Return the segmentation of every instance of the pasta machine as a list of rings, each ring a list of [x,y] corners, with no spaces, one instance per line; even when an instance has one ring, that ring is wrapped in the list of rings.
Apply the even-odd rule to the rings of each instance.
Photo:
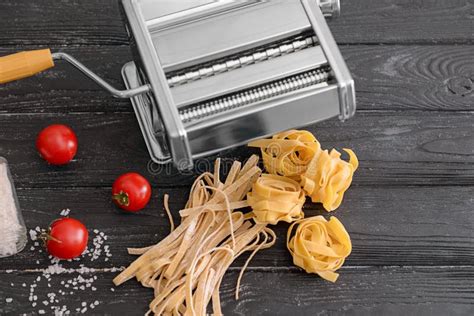
[[[217,153],[229,148],[247,143],[254,139],[268,136],[289,129],[301,127],[336,116],[343,121],[354,115],[356,108],[354,82],[325,20],[339,15],[339,0],[275,0],[267,1],[195,0],[183,1],[161,0],[122,0],[121,7],[131,43],[134,61],[125,64],[121,72],[128,91],[116,90],[69,55],[62,53],[52,53],[52,59],[67,60],[117,97],[130,98],[151,157],[157,163],[173,162],[180,170],[191,168],[195,159]],[[0,83],[2,69],[0,60]]]

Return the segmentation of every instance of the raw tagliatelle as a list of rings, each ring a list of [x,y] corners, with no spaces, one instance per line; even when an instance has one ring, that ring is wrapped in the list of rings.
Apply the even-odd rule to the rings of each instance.
[[[251,142],[248,146],[261,148],[262,156],[266,171],[271,174],[286,176],[300,182],[306,194],[311,197],[313,202],[321,202],[327,211],[332,211],[336,209],[340,206],[345,192],[351,184],[354,172],[358,167],[358,160],[354,152],[349,149],[344,149],[350,156],[349,162],[342,160],[338,151],[334,149],[330,152],[323,150],[313,134],[307,131],[291,130],[286,132],[274,135],[271,139],[264,139]]]
[[[252,186],[252,191],[247,194],[247,202],[252,209],[255,222],[263,224],[275,224],[280,221],[291,222],[304,217],[302,209],[305,199],[305,195],[298,182],[286,177],[268,174],[262,174]]]
[[[300,176],[306,169],[311,160],[316,153],[320,151],[320,145],[314,136],[310,132],[302,130],[292,130],[274,135],[271,139],[264,139],[253,141],[247,145],[251,147],[257,147],[261,149],[262,157],[266,171],[273,174],[289,177],[298,181]]]
[[[335,282],[339,275],[336,271],[342,266],[346,258],[351,252],[352,247],[350,238],[342,223],[336,218],[332,216],[328,222],[323,216],[316,216],[294,222],[288,229],[287,240],[287,247],[293,257],[294,264],[302,268],[309,273],[315,273],[328,281]],[[294,234],[293,231],[296,226]]]
[[[180,211],[181,223],[166,237],[157,244],[149,247],[138,249],[129,249],[129,253],[141,256],[113,280],[117,286],[134,277],[144,286],[153,288],[155,297],[150,303],[148,314],[153,313],[157,315],[206,315],[206,308],[212,300],[213,315],[221,315],[219,288],[225,272],[234,260],[244,252],[250,251],[251,253],[238,278],[236,295],[238,298],[238,290],[242,274],[250,260],[258,250],[272,246],[275,241],[275,233],[263,224],[255,224],[253,220],[247,219],[242,212],[235,210],[248,206],[244,199],[261,172],[257,166],[258,157],[252,156],[243,167],[239,162],[234,162],[225,180],[221,182],[219,173],[220,163],[217,159],[213,173],[206,172],[196,179],[192,187],[188,201],[184,209]]]
[[[340,158],[340,154],[337,150],[333,149],[330,153],[326,150],[320,151],[315,155],[305,171],[301,176],[301,184],[306,194],[310,196],[313,202],[321,202],[327,211],[332,211],[338,208],[342,201],[345,192],[349,187],[352,181],[353,175],[358,166],[358,160],[354,152],[349,149],[344,149],[350,158],[348,163]]]

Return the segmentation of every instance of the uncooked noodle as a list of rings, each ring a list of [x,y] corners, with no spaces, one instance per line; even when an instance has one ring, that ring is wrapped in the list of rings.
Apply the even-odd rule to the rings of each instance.
[[[349,149],[343,149],[348,153],[350,160],[347,162],[341,159],[341,154],[333,148],[330,152],[323,150],[313,134],[307,131],[290,130],[286,132],[274,135],[271,139],[256,140],[248,144],[252,147],[260,147],[265,168],[270,174],[286,176],[300,182],[306,194],[311,197],[313,202],[321,202],[327,211],[332,211],[336,209],[340,206],[345,192],[351,184],[354,172],[358,167],[358,160],[354,152]]]
[[[207,172],[198,177],[192,187],[188,201],[184,209],[180,211],[181,223],[171,231],[171,233],[156,245],[139,249],[133,248],[128,249],[131,254],[140,255],[134,262],[114,279],[116,286],[134,277],[144,286],[154,288],[155,298],[150,302],[148,314],[165,315],[206,315],[206,308],[212,300],[213,315],[222,315],[220,304],[219,290],[224,274],[233,261],[245,252],[250,250],[251,254],[240,274],[237,282],[240,284],[244,270],[255,253],[273,245],[276,237],[273,231],[264,224],[256,224],[248,217],[236,209],[248,206],[244,199],[261,172],[257,165],[258,157],[252,156],[243,167],[239,162],[234,162],[225,181],[221,183],[219,175],[219,160],[217,160],[214,173]]]
[[[293,257],[294,264],[302,268],[309,273],[315,273],[328,281],[335,282],[339,275],[335,271],[339,269],[343,264],[346,258],[351,252],[352,247],[350,238],[342,223],[336,218],[332,216],[328,222],[323,216],[316,216],[294,222],[288,229],[287,238],[287,247]],[[296,226],[295,233],[292,232]]]
[[[310,196],[313,202],[321,202],[327,211],[332,211],[338,208],[342,201],[345,192],[349,187],[352,181],[353,175],[358,166],[358,159],[352,150],[348,149],[344,149],[350,158],[348,163],[340,158],[340,154],[337,150],[333,149],[330,153],[326,150],[320,152],[314,156],[306,171],[301,176],[301,184],[306,194]]]
[[[252,209],[255,221],[258,223],[269,224],[275,224],[280,221],[291,222],[304,217],[302,209],[305,199],[305,195],[298,182],[286,177],[268,174],[262,174],[253,185],[252,191],[247,194],[247,202]]]
[[[271,139],[262,139],[254,141],[247,145],[251,147],[257,147],[261,149],[262,158],[266,171],[272,174],[289,177],[298,181],[300,176],[305,170],[313,157],[320,149],[320,145],[314,136],[308,131],[292,130],[274,135]]]

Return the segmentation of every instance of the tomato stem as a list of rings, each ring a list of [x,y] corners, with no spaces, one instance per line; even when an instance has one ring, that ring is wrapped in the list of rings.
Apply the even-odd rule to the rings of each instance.
[[[58,243],[62,243],[62,241],[57,239],[50,235],[50,231],[47,232],[43,230],[39,237],[43,242],[44,246],[46,246],[47,242],[50,240],[54,241]]]
[[[129,198],[128,194],[125,192],[121,191],[117,194],[114,194],[113,197],[113,199],[117,201],[120,205],[127,206],[129,206],[130,201]]]

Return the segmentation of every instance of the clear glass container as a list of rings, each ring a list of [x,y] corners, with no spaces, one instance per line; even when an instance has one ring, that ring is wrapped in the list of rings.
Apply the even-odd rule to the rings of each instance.
[[[15,188],[8,165],[7,159],[0,157],[0,258],[13,255],[23,250],[27,242],[27,231],[18,201]]]

